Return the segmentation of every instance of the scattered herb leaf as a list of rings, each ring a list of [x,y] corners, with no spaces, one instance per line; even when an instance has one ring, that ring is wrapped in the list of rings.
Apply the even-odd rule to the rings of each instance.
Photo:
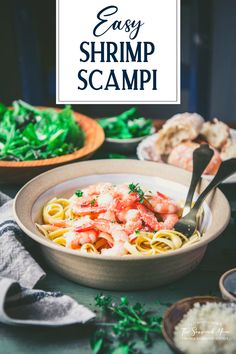
[[[134,192],[137,193],[139,195],[139,199],[140,203],[144,203],[143,202],[145,199],[145,194],[143,190],[141,188],[138,182],[137,184],[132,183],[128,186],[130,190],[129,194],[130,193]]]
[[[97,330],[91,340],[90,343],[92,351],[95,354],[97,354],[102,351],[101,350],[104,343],[104,341],[105,335],[103,330]]]
[[[90,203],[92,207],[93,206],[96,204],[97,198],[93,198]]]
[[[96,302],[96,306],[100,308],[106,321],[97,323],[98,328],[95,332],[91,340],[91,347],[94,354],[122,354],[141,353],[141,351],[136,348],[136,344],[138,337],[146,347],[151,347],[154,335],[160,335],[161,331],[162,317],[156,315],[146,310],[142,304],[138,303],[134,305],[130,304],[127,297],[121,297],[119,304],[113,301],[112,297],[101,294],[96,296],[95,300]],[[109,320],[110,318],[110,322],[106,322]]]
[[[79,190],[78,189],[75,193],[76,196],[78,197],[82,197],[83,195],[83,191]]]

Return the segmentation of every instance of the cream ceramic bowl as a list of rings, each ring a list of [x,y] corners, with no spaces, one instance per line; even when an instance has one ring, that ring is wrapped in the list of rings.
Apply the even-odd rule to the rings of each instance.
[[[222,232],[228,224],[230,216],[230,210],[228,202],[220,190],[216,190],[204,205],[205,212],[202,227],[206,230],[200,242],[185,248],[159,255],[142,257],[132,256],[114,257],[82,254],[75,250],[67,249],[48,240],[38,232],[35,226],[35,222],[41,222],[42,207],[47,201],[56,196],[61,197],[69,197],[77,189],[99,182],[108,182],[117,183],[132,182],[144,184],[153,191],[159,190],[177,200],[184,200],[191,178],[191,174],[181,169],[168,165],[132,160],[99,160],[76,163],[57,168],[42,174],[30,181],[20,190],[15,199],[14,206],[14,214],[17,222],[24,232],[37,242],[41,248],[46,260],[53,269],[67,278],[88,286],[102,289],[121,290],[148,289],[168,283],[180,278],[193,270],[200,263],[208,244]],[[207,185],[204,180],[203,185]]]

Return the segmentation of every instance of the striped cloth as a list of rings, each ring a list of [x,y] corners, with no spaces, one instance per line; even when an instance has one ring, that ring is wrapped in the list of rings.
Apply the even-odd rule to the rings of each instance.
[[[57,292],[48,292],[33,289],[40,279],[46,276],[45,272],[37,263],[31,255],[33,248],[33,242],[27,237],[24,234],[14,220],[12,210],[12,200],[7,196],[0,192],[0,322],[7,324],[20,325],[60,326],[77,323],[85,323],[95,317],[95,314],[84,306],[80,305],[70,297]]]

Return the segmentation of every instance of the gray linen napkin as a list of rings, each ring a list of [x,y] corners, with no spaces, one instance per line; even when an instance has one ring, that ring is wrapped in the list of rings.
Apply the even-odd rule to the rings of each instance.
[[[2,193],[0,193],[0,276],[10,278],[20,283],[20,286],[32,288],[36,285],[36,283],[46,275],[42,268],[35,261],[27,250],[31,248],[31,241],[27,236],[26,238],[21,230],[14,220],[13,216],[12,207],[13,202],[9,197]]]
[[[95,314],[84,306],[80,305],[70,297],[57,292],[48,292],[32,289],[46,274],[31,255],[32,247],[32,242],[22,231],[13,219],[12,206],[12,200],[7,196],[0,192],[0,322],[8,324],[21,325],[59,326],[78,323],[82,324],[94,318]]]

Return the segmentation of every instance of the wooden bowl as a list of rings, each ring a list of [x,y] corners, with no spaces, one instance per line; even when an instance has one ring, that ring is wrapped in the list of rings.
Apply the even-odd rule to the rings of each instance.
[[[182,319],[185,314],[193,307],[195,303],[199,302],[202,305],[208,302],[226,303],[227,301],[217,297],[207,296],[197,296],[195,297],[191,297],[183,299],[177,302],[170,307],[166,312],[164,316],[162,328],[162,333],[166,341],[169,346],[175,353],[184,354],[175,344],[174,339],[174,330],[176,326]]]
[[[57,157],[46,159],[41,160],[23,161],[0,161],[0,184],[16,184],[25,182],[39,174],[48,170],[54,167],[59,167],[57,166],[63,165],[69,162],[73,162],[81,160],[85,160],[92,156],[93,153],[103,144],[105,137],[103,129],[100,126],[95,120],[79,113],[74,112],[74,119],[78,122],[85,133],[85,139],[84,146],[78,150],[70,154],[64,155]],[[47,107],[39,107],[39,109],[47,109]],[[60,111],[60,109],[54,108],[56,111]]]
[[[15,199],[14,208],[15,219],[23,231],[37,242],[41,248],[47,262],[58,272],[68,278],[84,285],[102,289],[115,290],[131,290],[152,288],[169,283],[182,277],[194,269],[202,260],[208,244],[220,234],[228,224],[230,216],[230,210],[228,202],[221,191],[217,189],[206,201],[203,206],[204,210],[204,218],[201,226],[205,231],[201,240],[194,244],[172,251],[150,256],[111,256],[82,253],[59,245],[44,237],[35,226],[35,222],[42,223],[42,209],[45,204],[54,197],[70,197],[78,189],[82,189],[89,185],[96,183],[109,182],[113,184],[130,183],[134,182],[144,185],[151,190],[158,190],[176,200],[185,200],[191,177],[190,173],[172,166],[148,162],[132,160],[114,160],[99,160],[80,162],[54,169],[38,176],[26,184],[18,193]],[[202,183],[201,188],[206,187],[206,182]]]

